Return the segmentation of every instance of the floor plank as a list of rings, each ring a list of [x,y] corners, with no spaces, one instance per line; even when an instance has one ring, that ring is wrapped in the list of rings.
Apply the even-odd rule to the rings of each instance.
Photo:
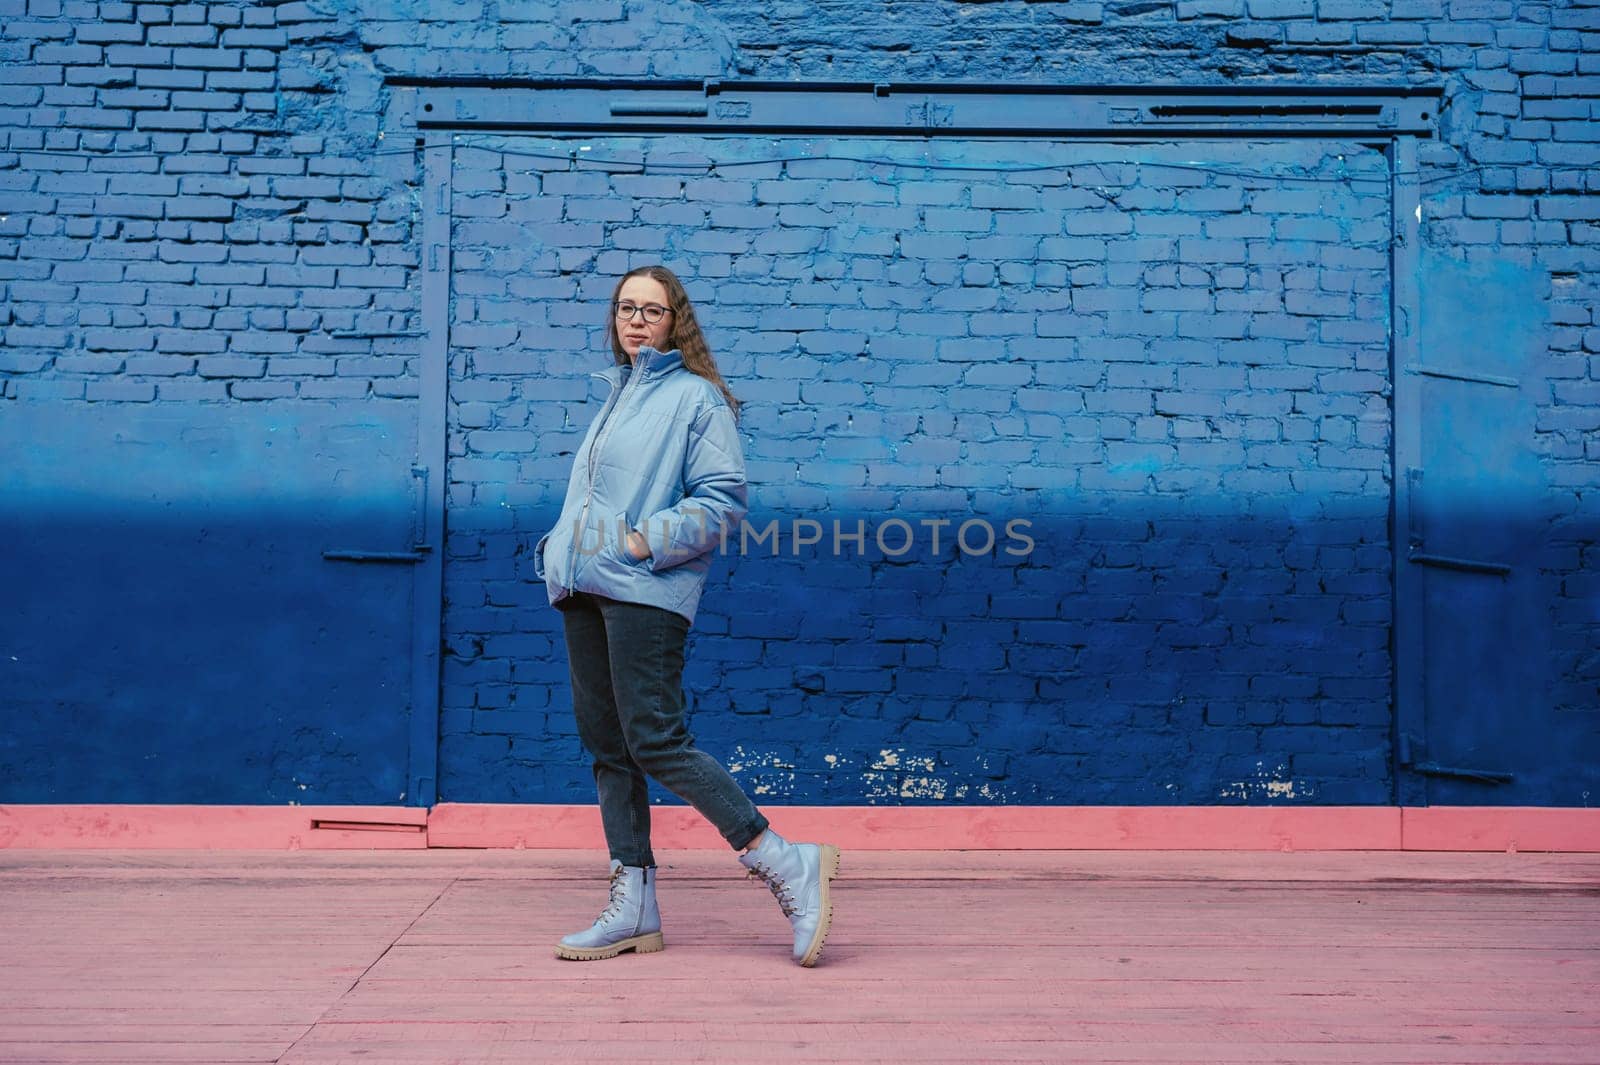
[[[1373,852],[847,852],[835,887],[837,917],[820,965],[807,971],[789,961],[790,930],[771,895],[725,852],[658,853],[665,952],[583,964],[553,958],[554,939],[587,924],[605,903],[605,855],[581,851],[0,851],[0,1062],[381,1062],[388,1065],[518,1061],[1033,1062],[1592,1063],[1600,1058],[1600,855]]]

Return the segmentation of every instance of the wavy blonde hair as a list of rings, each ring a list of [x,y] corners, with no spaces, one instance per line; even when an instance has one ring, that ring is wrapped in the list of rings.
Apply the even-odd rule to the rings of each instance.
[[[709,381],[717,387],[732,410],[735,420],[739,417],[741,403],[733,394],[723,379],[701,330],[686,290],[675,274],[664,266],[657,264],[634,269],[623,275],[615,285],[607,313],[607,336],[617,365],[627,365],[629,360],[616,328],[615,308],[622,287],[631,277],[646,276],[660,283],[667,290],[671,311],[671,326],[666,342],[668,351],[675,347],[681,350],[685,368]]]

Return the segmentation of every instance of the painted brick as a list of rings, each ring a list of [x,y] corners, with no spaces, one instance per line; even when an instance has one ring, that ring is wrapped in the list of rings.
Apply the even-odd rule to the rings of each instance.
[[[1039,548],[1013,575],[941,545],[952,570],[879,560],[788,570],[747,559],[708,593],[689,686],[713,740],[724,726],[758,758],[794,764],[768,794],[787,801],[1129,801],[1173,763],[1197,767],[1156,794],[1187,802],[1391,802],[1387,577],[1388,201],[1382,182],[1241,182],[1222,170],[1318,168],[1322,147],[1185,145],[1135,165],[1104,161],[1106,147],[932,141],[946,163],[1070,163],[1000,176],[819,157],[706,171],[607,173],[513,155],[524,138],[457,148],[456,302],[474,311],[454,325],[446,645],[483,648],[471,668],[447,653],[441,787],[454,798],[589,801],[566,700],[558,627],[526,571],[526,548],[559,507],[569,455],[595,401],[579,371],[597,366],[602,275],[658,258],[682,265],[745,414],[752,480],[769,506],[924,512],[1031,506]],[[1229,75],[1334,83],[1330,61],[1424,63],[1449,83],[1453,112],[1440,140],[1421,144],[1427,246],[1542,270],[1572,291],[1555,302],[1531,372],[1544,382],[1533,421],[1546,485],[1571,494],[1596,484],[1600,331],[1595,324],[1596,67],[1584,45],[1600,26],[1592,9],[1558,4],[1533,25],[1502,0],[1188,0],[1166,11],[1128,13],[1094,3],[1032,4],[1028,48],[997,28],[1015,5],[976,5],[958,31],[928,13],[907,12],[911,52],[885,56],[847,33],[829,42],[830,65],[760,5],[530,4],[444,8],[393,21],[349,0],[264,6],[212,3],[43,8],[7,25],[5,208],[0,403],[169,405],[320,402],[349,407],[416,396],[421,222],[409,161],[378,154],[377,76],[605,74],[897,80],[908,58],[931,78],[1013,81],[1071,51],[1082,24],[1133,29],[1086,62],[1091,81],[1137,67],[1177,83]],[[1595,630],[1580,571],[1599,560],[1588,545],[1564,561],[1571,589],[1551,614],[1575,663]],[[1321,525],[1228,524],[1296,501],[1317,505]],[[641,138],[587,138],[595,158],[643,159]],[[753,734],[719,719],[722,690],[745,693],[726,712],[776,725]],[[810,139],[811,153],[887,154],[887,145]],[[1599,668],[1565,664],[1564,699],[1592,690]],[[724,157],[730,145],[679,137],[682,158]],[[820,775],[819,749],[842,752],[855,775]],[[1168,700],[1182,695],[1200,726],[1174,729]],[[1130,508],[1106,522],[1073,509],[1092,500]],[[1377,526],[1327,517],[1377,502]],[[649,54],[661,24],[684,29],[685,41]],[[782,611],[741,612],[750,585]],[[1381,158],[1353,159],[1350,174],[1386,175]],[[868,769],[887,749],[915,770]],[[1294,782],[1290,799],[1262,779]]]

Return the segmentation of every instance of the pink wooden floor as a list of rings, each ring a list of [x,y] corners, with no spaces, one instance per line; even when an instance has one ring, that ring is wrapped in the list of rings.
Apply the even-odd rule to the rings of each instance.
[[[553,940],[591,920],[604,902],[605,858],[599,851],[522,850],[324,851],[0,850],[0,1062],[802,1062],[1443,1062],[1600,1062],[1600,855],[1543,853],[1106,851],[844,851],[833,932],[815,970],[788,960],[789,929],[774,899],[724,851],[658,851],[665,952],[583,963],[552,958]]]

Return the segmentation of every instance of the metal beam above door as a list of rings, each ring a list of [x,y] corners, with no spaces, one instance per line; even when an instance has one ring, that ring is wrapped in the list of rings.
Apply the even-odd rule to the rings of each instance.
[[[412,119],[418,128],[561,132],[655,132],[706,129],[754,134],[863,134],[980,137],[1122,138],[1217,137],[1433,137],[1443,89],[1432,86],[1253,87],[1183,86],[1105,87],[1090,86],[728,81],[507,81],[406,79],[392,84],[416,90]]]

